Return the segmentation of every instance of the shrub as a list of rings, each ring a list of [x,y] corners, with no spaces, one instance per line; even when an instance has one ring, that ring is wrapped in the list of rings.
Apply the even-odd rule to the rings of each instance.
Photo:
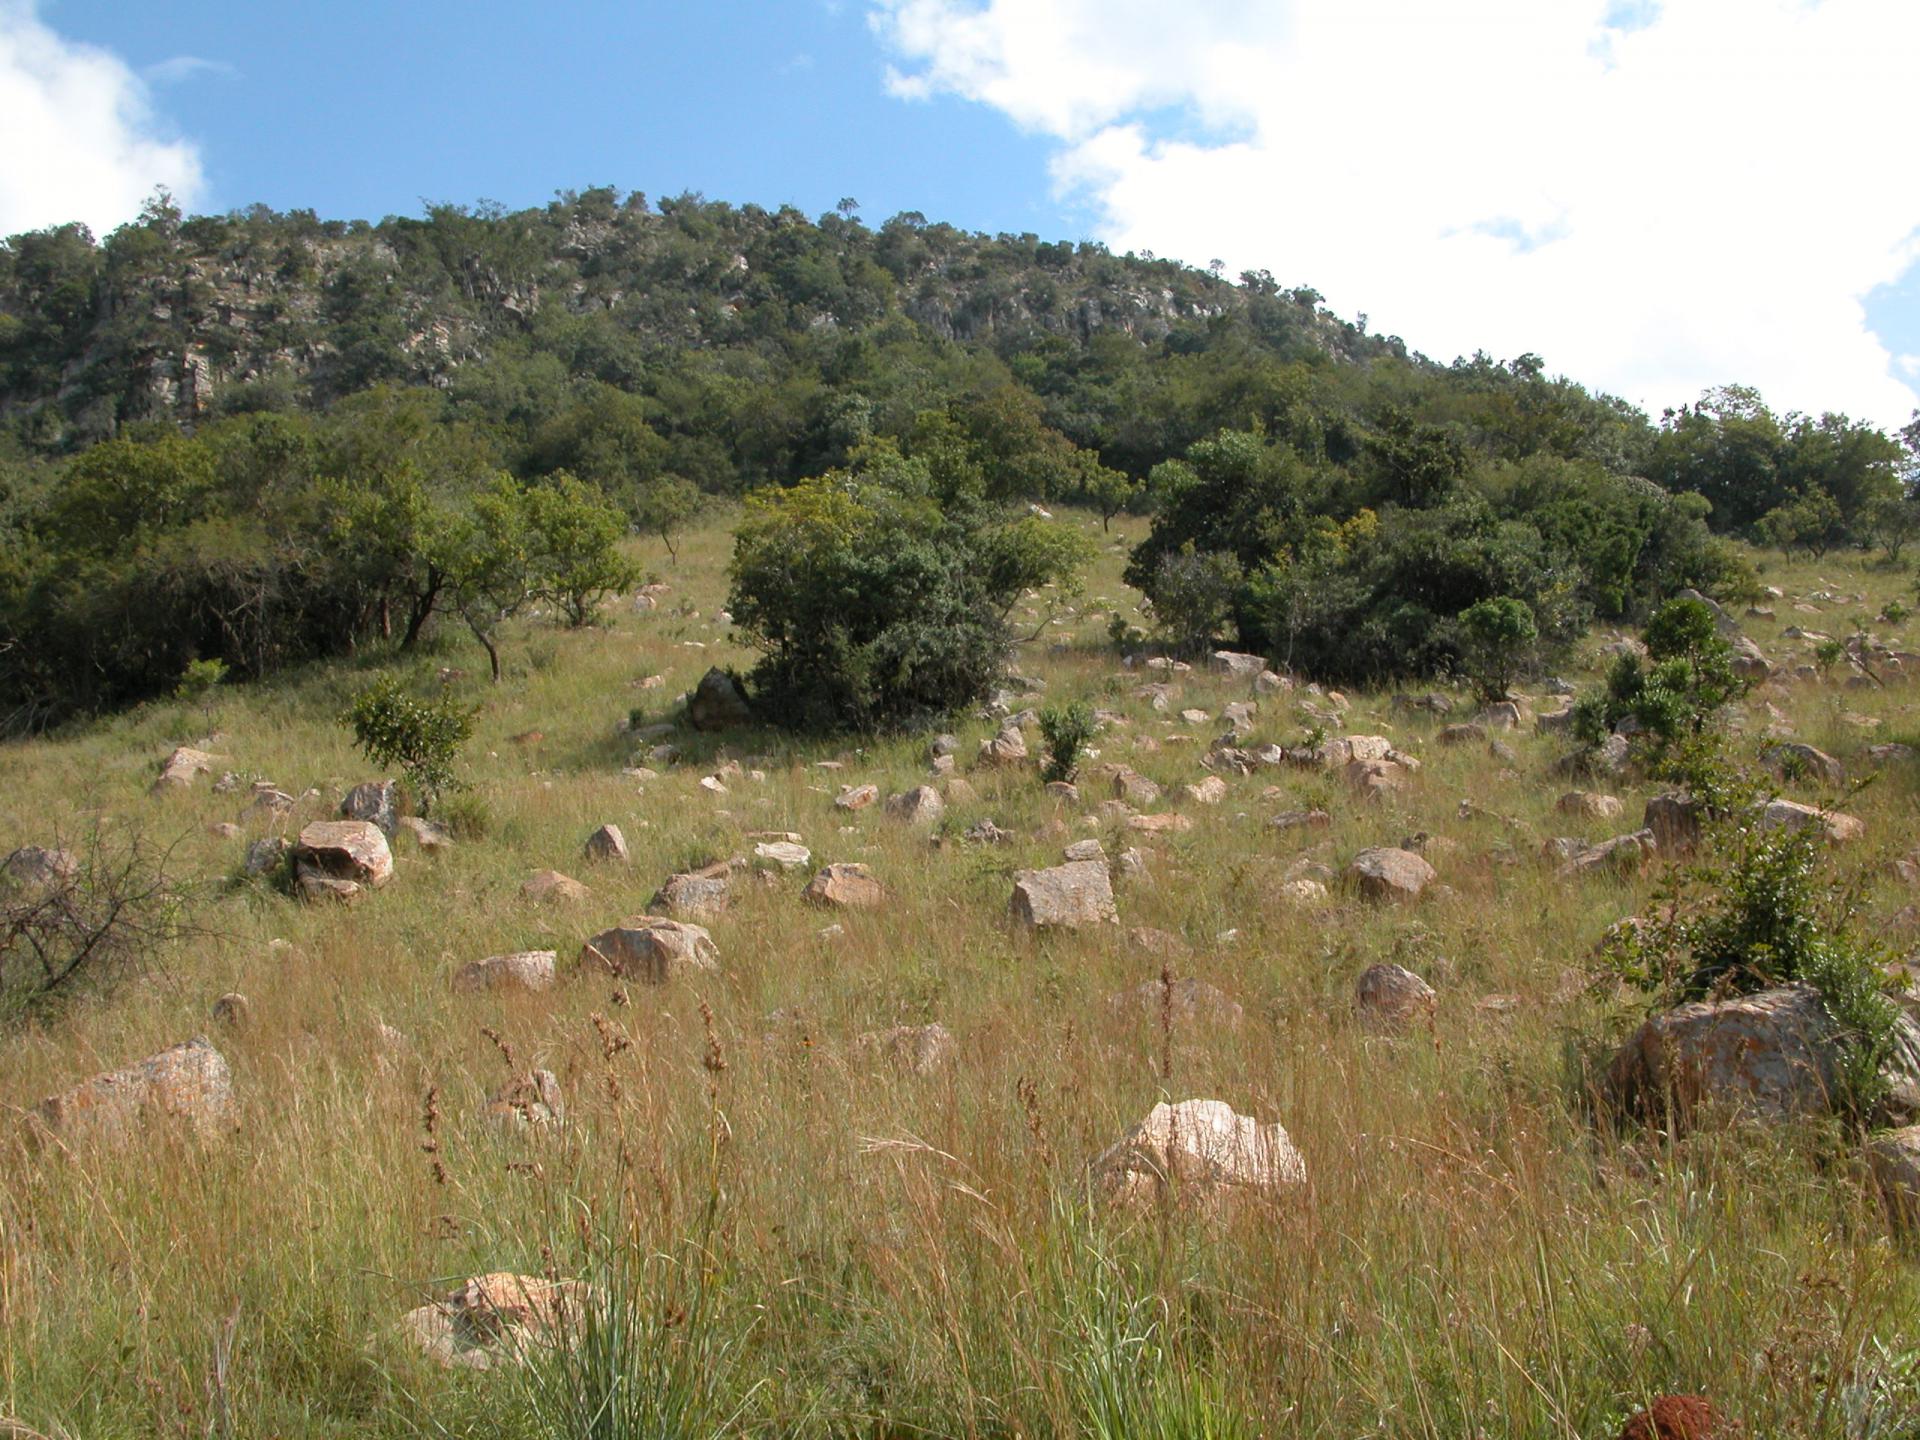
[[[360,692],[344,719],[351,727],[360,748],[377,767],[400,766],[418,800],[424,817],[443,792],[460,787],[451,769],[460,749],[471,737],[476,709],[466,709],[445,692],[428,701],[417,700],[405,694],[397,678],[389,676]]]
[[[1524,601],[1504,596],[1477,602],[1458,617],[1470,673],[1485,700],[1492,701],[1505,700],[1510,684],[1528,647],[1537,639],[1538,629],[1531,609]]]
[[[1045,707],[1039,712],[1038,723],[1047,747],[1047,756],[1042,773],[1046,782],[1069,782],[1074,779],[1086,747],[1097,731],[1097,722],[1092,706],[1080,699],[1062,705]]]
[[[192,660],[185,667],[175,691],[175,698],[185,701],[199,701],[204,699],[227,678],[229,668],[225,662],[216,657]]]
[[[1204,651],[1233,626],[1235,600],[1243,581],[1238,563],[1230,556],[1216,552],[1195,552],[1190,545],[1160,558],[1151,581],[1152,611],[1160,629],[1175,647],[1190,654]]]
[[[1584,743],[1594,744],[1629,718],[1653,741],[1655,766],[1685,738],[1703,736],[1725,707],[1750,687],[1733,670],[1733,648],[1718,632],[1712,612],[1697,599],[1677,599],[1664,606],[1649,623],[1644,638],[1648,654],[1646,663],[1634,654],[1622,655],[1608,675],[1606,693],[1583,702],[1576,710],[1573,730]]]

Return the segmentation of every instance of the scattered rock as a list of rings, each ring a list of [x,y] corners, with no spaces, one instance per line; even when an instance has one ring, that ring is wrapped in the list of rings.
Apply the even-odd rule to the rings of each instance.
[[[380,889],[392,878],[393,863],[386,837],[376,825],[365,821],[316,821],[301,829],[292,856],[296,884],[304,898],[352,900],[364,890]]]
[[[1281,1124],[1262,1125],[1221,1101],[1193,1099],[1174,1104],[1162,1103],[1089,1166],[1095,1190],[1110,1203],[1131,1207],[1154,1204],[1170,1191],[1174,1198],[1209,1209],[1236,1198],[1274,1198],[1306,1182],[1305,1162]]]
[[[172,751],[162,764],[159,776],[152,788],[155,793],[171,789],[183,789],[191,786],[200,775],[213,773],[214,757],[202,751],[181,745]]]
[[[1347,878],[1365,898],[1375,901],[1406,900],[1417,898],[1425,888],[1437,878],[1437,871],[1421,856],[1405,849],[1378,847],[1361,851],[1348,866]]]
[[[921,1025],[901,1025],[864,1034],[855,1042],[858,1049],[883,1059],[899,1070],[921,1076],[929,1075],[948,1066],[952,1061],[956,1047],[953,1035],[940,1023]]]
[[[1483,724],[1469,722],[1449,725],[1440,730],[1436,737],[1439,743],[1450,746],[1484,742],[1488,737],[1488,730]]]
[[[858,786],[843,786],[833,803],[836,808],[846,811],[859,811],[872,806],[879,798],[878,787],[872,783]]]
[[[620,977],[655,984],[663,983],[686,969],[709,971],[718,969],[718,951],[708,931],[699,925],[644,914],[629,918],[589,939],[582,948],[582,965],[607,970]]]
[[[1651,797],[1646,801],[1642,826],[1652,832],[1656,845],[1661,852],[1672,855],[1682,854],[1693,849],[1700,839],[1703,825],[1709,817],[1709,808],[1703,800],[1683,793],[1667,793]]]
[[[947,802],[933,786],[923,785],[888,798],[885,808],[886,814],[892,818],[914,826],[930,827],[938,823],[945,812]]]
[[[66,1138],[84,1135],[113,1136],[151,1118],[179,1119],[204,1138],[232,1131],[237,1113],[230,1069],[224,1057],[206,1039],[197,1037],[123,1069],[99,1074],[68,1090],[39,1103],[34,1117],[51,1132]]]
[[[537,903],[569,903],[583,901],[591,897],[590,889],[574,879],[554,870],[543,870],[535,873],[522,887],[521,892],[524,897]]]
[[[68,850],[29,845],[15,849],[0,865],[0,887],[26,891],[43,892],[58,889],[76,877],[80,868],[77,858]]]
[[[1246,653],[1218,650],[1210,655],[1208,668],[1216,673],[1225,675],[1235,679],[1252,680],[1268,671],[1264,657]]]
[[[1079,861],[1045,869],[1016,871],[1010,906],[1011,917],[1018,923],[1032,929],[1075,929],[1089,925],[1119,923],[1107,865],[1094,861]]]
[[[875,909],[883,905],[886,897],[885,888],[869,868],[861,863],[839,862],[826,865],[816,874],[803,893],[803,899],[811,903],[834,908]]]
[[[1636,832],[1615,837],[1594,845],[1584,846],[1564,860],[1560,874],[1566,878],[1601,871],[1628,873],[1638,870],[1658,852],[1654,832],[1648,828]]]
[[[584,1282],[547,1280],[503,1271],[469,1278],[443,1299],[409,1312],[401,1321],[401,1331],[430,1359],[445,1368],[489,1369],[496,1366],[522,1363],[533,1349],[560,1344],[560,1337],[581,1332],[591,1292]]]
[[[487,1113],[496,1123],[511,1131],[546,1131],[565,1123],[565,1105],[560,1085],[551,1070],[534,1069],[511,1080],[489,1095]]]
[[[1186,977],[1173,980],[1170,985],[1156,979],[1109,996],[1107,1002],[1109,1010],[1118,1018],[1156,1024],[1165,1013],[1175,1024],[1211,1030],[1238,1030],[1244,1022],[1244,1008],[1220,989],[1202,980]]]
[[[1074,842],[1064,848],[1063,860],[1068,863],[1091,861],[1105,861],[1106,855],[1103,843],[1095,837]]]
[[[499,990],[538,992],[552,989],[556,980],[557,954],[552,951],[526,951],[493,956],[470,962],[454,973],[450,984],[455,993],[470,993]]]
[[[1121,767],[1114,772],[1111,779],[1111,786],[1113,797],[1135,806],[1151,805],[1158,802],[1162,795],[1161,786],[1129,768]]]
[[[252,1006],[246,996],[237,992],[228,992],[216,998],[209,1010],[210,1018],[227,1029],[242,1032],[250,1026],[252,1018]]]
[[[1557,802],[1556,808],[1559,813],[1585,819],[1600,820],[1618,819],[1624,812],[1623,802],[1615,796],[1601,793],[1576,790],[1562,795]]]
[[[1015,838],[1013,833],[998,826],[991,819],[983,819],[966,828],[962,837],[970,843],[999,845],[1009,843]]]
[[[753,722],[752,709],[741,687],[731,674],[716,667],[709,669],[698,684],[687,704],[688,723],[697,731],[717,731],[749,725]]]
[[[755,844],[752,854],[755,865],[764,869],[777,869],[781,871],[792,871],[804,868],[811,863],[811,852],[804,846],[794,841],[774,841]]]
[[[715,917],[725,912],[730,902],[730,881],[724,866],[719,866],[720,873],[702,872],[680,873],[669,876],[651,898],[647,907],[650,913],[685,920],[697,920]]]
[[[1796,830],[1817,829],[1830,843],[1843,844],[1859,839],[1865,832],[1864,822],[1853,816],[1777,798],[1762,805],[1758,820],[1763,828]]]
[[[1006,767],[1022,764],[1029,758],[1029,752],[1022,733],[1016,728],[1010,726],[1003,729],[994,737],[981,743],[977,758],[979,764],[988,767]]]
[[[1356,1010],[1362,1022],[1369,1028],[1385,1032],[1397,1032],[1420,1026],[1431,1026],[1436,1010],[1437,999],[1435,990],[1419,976],[1397,964],[1381,963],[1369,966],[1357,980],[1355,995]]]
[[[291,843],[282,837],[266,837],[253,842],[248,846],[244,860],[244,871],[250,878],[266,875],[278,868],[291,848]]]
[[[1278,898],[1284,903],[1296,908],[1310,908],[1324,903],[1330,896],[1326,886],[1321,880],[1303,877],[1284,881],[1277,891]]]
[[[589,836],[585,843],[584,854],[589,861],[600,862],[629,863],[630,857],[627,843],[619,826],[611,823],[602,825]]]
[[[1763,766],[1783,780],[1804,777],[1812,778],[1836,787],[1846,784],[1845,768],[1835,757],[1810,745],[1794,742],[1771,744],[1760,752],[1760,760]]]
[[[450,831],[439,823],[417,816],[407,816],[400,820],[400,827],[412,834],[417,845],[424,851],[435,852],[452,848],[454,841]]]
[[[383,779],[361,783],[349,791],[342,802],[340,813],[343,819],[370,822],[390,837],[395,833],[398,821],[399,787],[395,781]]]
[[[1318,809],[1283,812],[1274,816],[1267,823],[1270,829],[1285,830],[1300,828],[1325,829],[1331,826],[1331,816],[1327,811]]]

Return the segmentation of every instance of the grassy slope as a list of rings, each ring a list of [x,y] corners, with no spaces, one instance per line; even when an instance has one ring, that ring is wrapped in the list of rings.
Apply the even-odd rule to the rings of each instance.
[[[1052,862],[1065,840],[1101,832],[1092,805],[1057,811],[1031,774],[969,774],[980,798],[950,807],[950,833],[985,815],[1020,834],[1009,848],[932,847],[873,810],[847,816],[830,803],[841,779],[903,790],[926,775],[922,742],[859,746],[734,737],[731,752],[767,773],[717,798],[697,789],[713,744],[645,783],[622,776],[628,708],[663,709],[711,663],[747,660],[718,627],[727,535],[717,525],[687,543],[660,612],[610,607],[606,629],[516,635],[505,685],[455,642],[424,663],[464,665],[484,710],[468,773],[496,817],[492,837],[431,858],[401,838],[394,883],[353,910],[307,908],[247,885],[218,889],[203,916],[213,934],[156,957],[153,975],[0,1044],[0,1103],[16,1106],[200,1032],[232,1060],[246,1122],[234,1144],[206,1151],[162,1135],[67,1155],[0,1136],[0,1411],[75,1437],[235,1434],[301,1437],[506,1432],[499,1379],[425,1371],[385,1337],[399,1313],[469,1272],[562,1265],[581,1210],[668,1247],[717,1199],[711,1243],[738,1359],[718,1381],[762,1433],[1070,1435],[1090,1428],[1099,1357],[1164,1316],[1154,1345],[1125,1351],[1136,1406],[1170,1406],[1153,1375],[1208,1376],[1206,1394],[1281,1433],[1311,1436],[1597,1436],[1643,1393],[1681,1387],[1723,1395],[1759,1434],[1846,1434],[1828,1383],[1909,1330],[1918,1291],[1846,1149],[1827,1135],[1603,1141],[1582,1121],[1568,1059],[1627,1022],[1568,989],[1597,935],[1658,880],[1561,882],[1534,856],[1539,839],[1582,829],[1552,812],[1554,739],[1516,736],[1517,764],[1430,744],[1434,724],[1357,695],[1348,730],[1388,733],[1429,760],[1403,797],[1371,808],[1302,773],[1239,778],[1190,835],[1149,842],[1149,877],[1121,889],[1123,922],[1178,932],[1194,950],[1176,969],[1220,984],[1247,1008],[1241,1032],[1181,1037],[1166,1077],[1152,1028],[1114,1023],[1103,997],[1158,976],[1161,962],[1115,936],[1027,942],[1002,924],[1012,868]],[[741,891],[713,928],[722,973],[653,990],[577,975],[546,997],[451,996],[454,965],[514,948],[556,948],[568,966],[586,934],[639,909],[670,870],[744,849],[745,830],[798,830],[819,861],[865,860],[894,892],[884,913],[830,917],[799,903],[804,876]],[[1064,1200],[1086,1160],[1161,1097],[1215,1096],[1293,1133],[1313,1177],[1301,1201],[1223,1227],[1091,1225]],[[147,796],[158,758],[209,729],[200,707],[161,705],[69,736],[0,749],[0,850],[76,832],[92,814],[148,827],[212,882],[236,871],[243,843],[208,834],[245,796]],[[234,771],[324,793],[298,817],[318,816],[367,771],[334,718],[380,658],[219,697],[211,719]],[[1152,714],[1098,643],[1121,588],[1116,544],[1074,617],[1024,652],[1017,668],[1134,717],[1101,748],[1171,787],[1193,779],[1210,730]],[[1404,912],[1289,910],[1274,897],[1285,865],[1307,851],[1338,868],[1356,849],[1424,830],[1452,845],[1437,863],[1453,894]],[[1804,685],[1769,693],[1807,739],[1853,761],[1868,742],[1911,730],[1911,688],[1877,693]],[[484,1120],[485,1096],[510,1073],[482,1027],[561,1077],[575,1121],[564,1143],[505,1138]],[[1353,978],[1386,957],[1433,977],[1442,1002],[1432,1038],[1379,1040],[1351,1022]],[[959,1037],[959,1062],[944,1076],[905,1080],[852,1044],[864,1030],[938,1018]],[[1895,775],[1849,802],[1871,829],[1847,863],[1871,864],[1914,847],[1916,783]],[[1794,597],[1826,580],[1882,599],[1904,580],[1833,558],[1768,574]],[[578,911],[534,909],[518,886],[549,865],[594,887]],[[1794,621],[1839,633],[1878,603],[1793,613],[1751,629],[1770,654]],[[631,868],[588,867],[580,842],[611,819],[633,846]],[[727,1131],[715,1175],[704,1000],[727,1067],[712,1082]],[[1309,722],[1287,701],[1262,701],[1258,739],[1296,740]],[[1271,832],[1266,816],[1317,802],[1335,813],[1331,832]],[[437,1087],[445,1186],[418,1147],[427,1089]],[[252,998],[252,1026],[220,1033],[206,1012],[229,989]],[[1215,712],[1241,688],[1193,673],[1180,701]],[[594,1011],[627,1030],[634,1048],[605,1059]],[[1458,818],[1462,798],[1532,828]],[[1475,1008],[1493,993],[1519,997],[1511,1014]],[[1877,736],[1847,724],[1844,710],[1883,719]],[[963,758],[989,727],[961,727]],[[1880,881],[1878,914],[1904,902]]]

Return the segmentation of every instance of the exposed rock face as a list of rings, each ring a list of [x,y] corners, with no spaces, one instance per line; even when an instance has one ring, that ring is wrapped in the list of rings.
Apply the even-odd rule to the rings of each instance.
[[[1356,1010],[1362,1022],[1369,1028],[1385,1032],[1396,1032],[1431,1024],[1436,1010],[1437,999],[1435,991],[1423,978],[1396,964],[1383,963],[1370,966],[1359,976],[1355,992]]]
[[[360,783],[349,791],[342,802],[341,816],[345,819],[372,823],[390,837],[395,833],[398,821],[399,788],[395,781],[383,779]]]
[[[1417,898],[1427,886],[1437,878],[1437,872],[1423,857],[1408,850],[1388,847],[1367,849],[1357,854],[1347,869],[1347,878],[1365,898],[1375,901],[1408,900]]]
[[[1238,1030],[1244,1022],[1244,1008],[1223,991],[1209,983],[1192,977],[1182,977],[1168,985],[1156,979],[1108,997],[1107,1005],[1116,1018],[1158,1025],[1163,1012],[1178,1026],[1210,1030]]]
[[[586,858],[592,861],[624,864],[630,861],[629,849],[623,833],[617,824],[602,824],[586,840],[584,850]]]
[[[1240,1198],[1274,1198],[1306,1182],[1306,1164],[1280,1124],[1262,1125],[1221,1101],[1196,1099],[1172,1104],[1160,1103],[1124,1137],[1093,1161],[1089,1173],[1098,1193],[1110,1203],[1126,1206],[1150,1205],[1168,1191],[1179,1200],[1209,1208]]]
[[[886,895],[884,887],[867,865],[851,862],[837,862],[826,865],[814,877],[803,892],[803,899],[811,903],[832,908],[874,909],[884,905]]]
[[[525,951],[489,957],[471,962],[456,971],[450,984],[456,993],[473,993],[494,990],[536,992],[552,989],[556,979],[557,954],[552,951]]]
[[[1796,742],[1783,742],[1766,747],[1760,754],[1761,763],[1780,779],[1789,779],[1802,776],[1836,787],[1844,784],[1846,779],[1845,767],[1833,756],[1810,745]]]
[[[669,876],[650,900],[648,907],[650,913],[670,916],[677,919],[702,919],[720,915],[727,909],[730,899],[730,880],[726,874],[684,873]]]
[[[536,903],[571,903],[587,900],[591,894],[589,888],[574,879],[554,870],[543,870],[537,872],[522,885],[521,895]]]
[[[182,746],[176,748],[163,762],[159,776],[152,788],[156,794],[171,789],[183,789],[191,786],[200,775],[213,773],[215,757],[196,749]]]
[[[940,1023],[921,1025],[901,1025],[864,1034],[855,1042],[861,1051],[880,1057],[899,1070],[921,1076],[929,1075],[945,1068],[952,1062],[956,1046],[953,1035]]]
[[[442,1299],[409,1312],[401,1321],[401,1331],[427,1356],[443,1367],[486,1370],[501,1365],[522,1363],[533,1349],[560,1344],[581,1331],[591,1297],[588,1285],[578,1281],[552,1281],[505,1271],[471,1277]]]
[[[939,791],[928,785],[923,785],[888,798],[885,808],[887,816],[914,826],[933,827],[945,814],[946,803]]]
[[[1836,1102],[1836,1066],[1842,1035],[1814,988],[1797,984],[1723,1000],[1690,1003],[1649,1019],[1626,1041],[1609,1066],[1608,1081],[1615,1102],[1626,1108],[1659,1113],[1670,1105],[1684,1116],[1705,1102],[1768,1119],[1828,1112]],[[1882,1068],[1891,1088],[1886,1111],[1897,1119],[1920,1114],[1920,1027],[1904,1014],[1897,1020],[1893,1051]]]
[[[301,829],[293,853],[294,877],[303,897],[311,899],[333,898],[351,900],[362,891],[383,887],[392,877],[393,861],[385,835],[378,826],[366,821],[316,821]]]
[[[1009,909],[1015,922],[1032,929],[1075,929],[1092,925],[1119,923],[1107,865],[1096,861],[1077,861],[1046,869],[1017,871]]]
[[[118,1134],[148,1119],[160,1117],[180,1120],[208,1139],[232,1131],[237,1113],[230,1069],[224,1057],[206,1039],[197,1037],[124,1069],[99,1074],[63,1093],[43,1100],[33,1113],[48,1130],[64,1137]]]
[[[701,731],[717,731],[749,725],[753,719],[751,707],[738,682],[728,673],[716,667],[705,673],[688,702],[688,720],[694,729]]]
[[[1859,839],[1865,832],[1864,824],[1857,817],[1839,812],[1829,811],[1783,799],[1775,799],[1762,806],[1759,817],[1762,828],[1792,830],[1815,829],[1830,843],[1843,844]]]
[[[664,983],[685,970],[717,970],[719,953],[706,928],[658,916],[635,916],[590,938],[582,948],[581,965],[610,971],[623,978],[654,984]]]

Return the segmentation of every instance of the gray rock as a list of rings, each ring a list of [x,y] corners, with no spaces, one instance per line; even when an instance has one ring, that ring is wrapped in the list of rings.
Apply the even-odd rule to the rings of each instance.
[[[1095,1193],[1108,1203],[1130,1208],[1151,1206],[1167,1198],[1209,1210],[1238,1199],[1272,1199],[1306,1183],[1305,1162],[1284,1128],[1280,1124],[1262,1125],[1221,1101],[1193,1099],[1173,1104],[1161,1103],[1089,1166]]]
[[[43,892],[58,889],[74,879],[79,871],[79,862],[72,852],[62,849],[29,845],[15,849],[0,865],[0,889]]]
[[[384,779],[364,782],[351,789],[343,799],[340,812],[343,819],[370,822],[390,837],[395,833],[398,821],[399,787],[395,781]]]
[[[689,699],[687,708],[688,720],[695,730],[711,732],[750,725],[753,721],[752,709],[738,682],[728,673],[716,667],[708,670]]]
[[[609,971],[623,978],[656,984],[663,983],[686,970],[712,971],[718,969],[718,951],[708,931],[697,925],[651,915],[631,917],[589,939],[582,948],[581,965]]]
[[[618,825],[609,823],[598,827],[586,840],[584,848],[585,857],[590,861],[626,864],[630,859],[630,853],[622,831]]]
[[[1119,923],[1108,867],[1098,861],[1079,861],[1045,869],[1017,871],[1009,909],[1014,921],[1030,929],[1075,929],[1087,926]]]
[[[1369,1028],[1385,1032],[1397,1032],[1420,1026],[1431,1026],[1435,1014],[1437,998],[1432,986],[1416,974],[1396,964],[1380,963],[1369,966],[1357,980],[1355,994],[1356,1010],[1363,1024]]]
[[[339,898],[353,898],[339,886],[350,885],[366,890],[379,889],[392,878],[393,860],[384,832],[368,821],[316,821],[301,829],[292,853],[296,880],[306,898],[321,898],[328,893]]]
[[[1426,887],[1437,878],[1437,871],[1421,856],[1401,848],[1378,847],[1361,851],[1348,866],[1347,877],[1363,897],[1375,901],[1407,900],[1416,899]]]
[[[885,807],[886,815],[909,825],[925,827],[936,825],[945,813],[946,803],[938,790],[927,784],[889,797]]]
[[[450,986],[457,994],[501,990],[537,992],[552,989],[556,980],[557,954],[552,951],[526,951],[493,956],[471,962],[455,971]]]
[[[1761,764],[1778,777],[1784,779],[1802,775],[1836,787],[1846,784],[1845,767],[1835,757],[1810,745],[1796,742],[1772,744],[1761,751]]]
[[[728,907],[731,896],[730,880],[726,874],[681,873],[668,876],[648,903],[649,913],[685,920],[699,920],[722,915]]]

